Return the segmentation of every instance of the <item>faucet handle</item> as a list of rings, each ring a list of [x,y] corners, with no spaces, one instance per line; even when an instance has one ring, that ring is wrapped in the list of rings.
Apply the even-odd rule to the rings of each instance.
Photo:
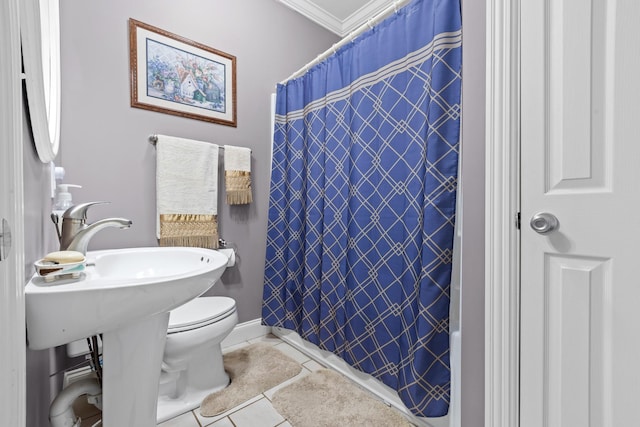
[[[107,204],[111,202],[105,201],[97,201],[95,202],[90,202],[78,204],[71,207],[66,210],[63,215],[63,219],[69,219],[85,221],[87,217],[87,210],[92,206],[98,204]]]

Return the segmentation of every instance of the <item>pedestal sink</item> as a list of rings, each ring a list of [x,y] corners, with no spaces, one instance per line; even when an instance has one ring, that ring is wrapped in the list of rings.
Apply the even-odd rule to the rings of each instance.
[[[25,288],[28,347],[35,350],[53,347],[98,334],[103,334],[103,426],[108,427],[126,426],[151,427],[156,426],[156,413],[158,386],[169,315],[169,311],[202,294],[215,284],[226,268],[228,257],[216,251],[198,248],[166,247],[162,248],[135,248],[87,252],[87,268],[79,279],[46,283],[42,277],[34,276]]]

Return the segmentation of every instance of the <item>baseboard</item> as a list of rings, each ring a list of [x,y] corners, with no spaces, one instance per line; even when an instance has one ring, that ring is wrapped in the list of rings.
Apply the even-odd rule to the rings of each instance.
[[[435,418],[427,418],[417,417],[406,408],[395,391],[370,375],[362,372],[354,368],[348,364],[341,358],[330,352],[322,350],[315,345],[301,338],[296,332],[278,327],[273,327],[271,332],[287,343],[316,361],[325,367],[330,368],[340,373],[375,395],[386,404],[393,407],[402,413],[414,424],[419,427],[450,427],[450,420],[448,415],[443,417]]]
[[[265,326],[261,324],[261,317],[247,322],[240,323],[236,325],[229,335],[222,341],[221,346],[223,349],[229,347],[234,346],[246,341],[264,336],[271,333],[272,328],[269,326]]]

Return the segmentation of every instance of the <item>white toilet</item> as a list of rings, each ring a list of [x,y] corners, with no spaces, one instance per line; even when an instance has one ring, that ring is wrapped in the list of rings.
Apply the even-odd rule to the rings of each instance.
[[[157,421],[159,423],[199,407],[203,400],[208,394],[225,388],[229,383],[229,378],[224,369],[220,344],[238,322],[235,300],[227,297],[199,297],[171,311],[165,348],[159,390]]]

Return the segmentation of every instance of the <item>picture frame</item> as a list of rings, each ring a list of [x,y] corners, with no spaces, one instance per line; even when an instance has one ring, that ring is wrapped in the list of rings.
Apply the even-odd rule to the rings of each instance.
[[[236,57],[229,54],[131,18],[129,22],[131,101],[132,107],[230,126],[237,127],[236,70]]]

